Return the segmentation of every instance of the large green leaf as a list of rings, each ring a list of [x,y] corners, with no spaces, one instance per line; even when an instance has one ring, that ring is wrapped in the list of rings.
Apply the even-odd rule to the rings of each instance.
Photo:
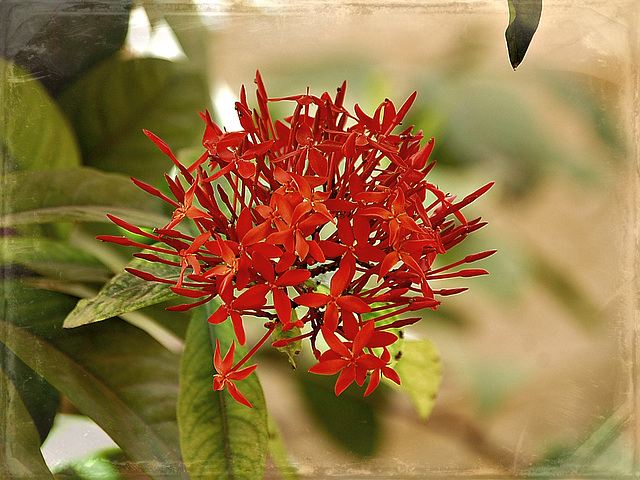
[[[31,416],[39,435],[40,443],[44,442],[52,427],[60,402],[58,391],[54,388],[44,379],[30,368],[0,342],[0,369],[8,378],[20,396],[21,400]],[[0,312],[0,317],[6,316]]]
[[[65,320],[64,327],[71,328],[100,321],[145,307],[163,302],[179,296],[171,291],[168,284],[147,281],[125,271],[108,281],[95,297],[80,300],[74,309]],[[178,280],[180,268],[159,263],[152,263],[143,259],[135,258],[128,264],[130,268],[140,269],[161,278]]]
[[[395,368],[401,379],[401,387],[409,395],[420,418],[424,420],[428,418],[435,404],[436,395],[439,390],[442,378],[440,358],[435,346],[429,341],[425,340],[418,341],[405,341],[402,350],[402,355]]]
[[[169,220],[160,214],[162,201],[148,194],[137,187],[127,178],[121,175],[102,172],[91,168],[60,169],[52,172],[43,170],[11,173],[0,177],[0,182],[3,198],[3,205],[0,217],[0,227],[73,220],[97,222],[109,222],[106,214],[111,213],[139,226],[155,227],[164,225]]]
[[[14,385],[3,370],[0,370],[0,397],[2,404],[0,411],[0,477],[7,479],[36,478],[40,479],[53,478],[40,451],[40,439],[36,428]]]
[[[12,1],[0,2],[0,29],[3,33],[3,41],[1,55],[14,61],[30,71],[36,78],[52,92],[58,91],[68,80],[75,77],[97,62],[118,51],[123,45],[128,28],[128,22],[131,0],[120,0],[98,4],[91,2],[78,2],[78,0],[58,0],[54,2]]]
[[[8,302],[9,319],[0,319],[0,340],[24,362],[70,399],[75,406],[104,429],[125,452],[153,477],[167,479],[188,478],[179,452],[177,423],[175,415],[178,387],[179,356],[169,352],[142,331],[123,322],[115,320],[72,330],[60,329],[67,301],[65,296],[49,292],[35,291],[23,286],[15,287],[4,295]]]
[[[34,169],[47,169],[76,166],[80,164],[80,153],[76,139],[67,119],[53,99],[49,96],[44,87],[24,70],[0,58],[0,164],[3,164],[3,171]]]
[[[542,0],[508,0],[509,12],[509,23],[505,33],[509,55],[510,62],[514,70],[519,66],[523,59],[534,34],[538,27],[541,16],[542,8]]]
[[[195,69],[186,64],[151,58],[125,60],[115,56],[94,69],[65,91],[60,98],[61,105],[76,129],[81,147],[85,164],[109,171],[124,172],[148,183],[160,179],[163,172],[172,166],[171,162],[141,130],[147,129],[159,136],[175,151],[187,147],[200,146],[204,126],[197,112],[209,107],[210,98],[204,77]]]
[[[215,372],[212,362],[216,339],[220,340],[222,351],[226,353],[234,337],[230,320],[215,326],[206,321],[210,309],[203,305],[196,310],[187,333],[185,349],[182,358],[180,374],[180,391],[177,410],[182,452],[186,466],[192,478],[213,479],[260,479],[264,473],[268,440],[266,405],[260,384],[256,375],[252,374],[237,385],[254,407],[249,408],[235,401],[227,391],[213,391],[212,378]],[[235,361],[239,360],[247,351],[243,348],[236,348]]]

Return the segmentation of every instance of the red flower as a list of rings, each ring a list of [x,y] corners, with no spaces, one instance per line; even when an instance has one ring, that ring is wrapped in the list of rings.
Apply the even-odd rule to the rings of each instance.
[[[376,339],[374,333],[375,325],[374,321],[370,320],[364,324],[362,328],[353,337],[352,341],[343,342],[338,339],[334,332],[329,329],[322,328],[322,334],[330,349],[323,353],[319,359],[319,363],[310,368],[309,372],[325,375],[332,375],[340,372],[335,387],[335,392],[338,396],[350,385],[355,381],[359,386],[363,385],[369,372],[375,372],[364,395],[370,394],[379,384],[380,372],[392,380],[399,384],[400,380],[396,372],[387,365],[389,359],[384,360],[366,351],[376,347],[384,347],[398,339],[394,335],[387,332],[378,332],[383,336]]]
[[[354,295],[344,294],[353,276],[353,272],[348,263],[340,266],[331,279],[329,295],[321,293],[306,293],[295,298],[295,302],[301,305],[314,308],[326,306],[324,317],[324,325],[326,330],[333,331],[337,329],[340,317],[340,312],[365,313],[370,311],[371,307],[359,297]]]
[[[229,350],[223,360],[221,355],[219,339],[216,339],[216,348],[214,354],[214,366],[217,372],[214,376],[213,385],[214,390],[219,391],[227,387],[232,397],[237,401],[251,408],[252,406],[245,396],[239,391],[233,382],[243,380],[251,374],[258,366],[254,365],[240,369],[233,368],[235,348],[235,342],[232,342]]]
[[[246,338],[242,318],[243,313],[260,307],[264,305],[266,300],[264,297],[257,296],[250,291],[246,291],[237,298],[234,299],[230,288],[218,292],[224,303],[207,319],[211,324],[218,324],[223,322],[229,317],[231,317],[235,334],[240,344],[244,346]]]
[[[286,292],[286,287],[293,287],[301,284],[308,280],[311,274],[308,270],[296,269],[286,270],[277,277],[272,262],[267,259],[264,255],[257,253],[252,257],[254,261],[253,266],[260,276],[264,283],[258,283],[246,290],[257,297],[263,297],[269,292],[271,292],[276,313],[283,326],[283,331],[287,331],[296,326],[302,327],[303,323],[299,321],[291,322],[292,314],[292,307],[290,298]]]
[[[482,268],[454,268],[487,257],[495,251],[480,252],[443,267],[435,267],[436,260],[485,224],[480,218],[467,219],[461,210],[492,188],[491,182],[459,200],[444,192],[426,178],[435,164],[428,160],[435,144],[411,127],[399,128],[417,95],[413,93],[398,110],[388,98],[370,116],[356,104],[351,114],[344,106],[346,82],[339,88],[335,96],[304,94],[269,99],[259,71],[256,75],[256,108],[250,107],[244,86],[236,106],[241,130],[228,132],[214,123],[208,111],[200,115],[204,121],[203,154],[186,168],[160,138],[145,130],[145,134],[171,159],[179,175],[165,177],[173,199],[154,186],[135,180],[136,185],[170,205],[174,212],[167,226],[149,232],[110,215],[111,220],[131,234],[144,236],[151,245],[119,236],[100,236],[101,240],[145,249],[135,256],[179,268],[179,274],[164,279],[138,269],[127,270],[145,280],[167,284],[176,293],[194,302],[169,308],[182,311],[218,299],[221,304],[208,320],[218,324],[230,317],[238,343],[245,344],[244,321],[250,314],[268,329],[258,346],[263,344],[274,329],[301,331],[296,337],[277,340],[275,346],[308,338],[319,362],[311,371],[318,373],[341,372],[335,389],[339,393],[354,381],[361,386],[369,375],[367,394],[375,389],[382,375],[396,382],[401,381],[389,366],[388,345],[397,339],[384,329],[406,327],[420,318],[400,318],[401,314],[439,306],[441,297],[461,292],[465,287],[433,288],[438,280],[487,274]],[[232,350],[218,364],[218,387],[227,385],[235,399]],[[273,102],[291,103],[291,114],[279,120],[271,117],[270,106]],[[330,348],[324,353],[319,352],[315,343],[321,331]],[[364,322],[362,314],[370,314]]]

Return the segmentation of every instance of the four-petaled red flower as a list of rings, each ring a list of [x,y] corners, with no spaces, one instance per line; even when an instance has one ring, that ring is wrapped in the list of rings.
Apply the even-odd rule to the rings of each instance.
[[[243,380],[247,377],[257,368],[257,364],[240,369],[233,366],[235,349],[235,342],[233,342],[224,358],[222,358],[219,339],[216,339],[216,347],[213,360],[215,369],[217,372],[214,376],[213,385],[213,389],[217,391],[222,390],[226,387],[233,398],[237,401],[247,406],[253,408],[248,399],[241,393],[233,382]]]

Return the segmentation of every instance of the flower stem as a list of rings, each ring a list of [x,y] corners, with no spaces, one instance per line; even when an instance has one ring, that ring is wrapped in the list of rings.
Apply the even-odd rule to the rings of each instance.
[[[267,331],[260,341],[250,350],[248,354],[244,357],[233,367],[231,371],[235,371],[239,368],[251,358],[253,354],[255,354],[258,349],[263,345],[270,336],[278,324],[277,322],[271,322],[268,327]]]

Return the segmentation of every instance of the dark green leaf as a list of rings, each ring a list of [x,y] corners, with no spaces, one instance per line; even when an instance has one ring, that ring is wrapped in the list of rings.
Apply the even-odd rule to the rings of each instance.
[[[188,478],[179,451],[175,406],[177,401],[179,356],[169,352],[143,332],[123,322],[115,320],[72,330],[65,330],[60,328],[67,300],[65,296],[48,292],[35,291],[23,286],[14,289],[6,297],[10,302],[7,309],[10,319],[0,319],[0,340],[24,362],[70,399],[75,406],[104,429],[125,452],[153,477],[167,479]]]
[[[120,58],[112,58],[87,74],[62,94],[60,101],[77,132],[85,164],[109,171],[122,172],[147,182],[153,182],[162,177],[164,171],[172,166],[171,160],[158,149],[156,145],[143,134],[142,129],[150,130],[161,138],[176,152],[185,147],[198,147],[201,143],[204,125],[197,112],[209,107],[210,99],[208,89],[203,76],[196,70],[187,65],[154,58],[124,60]]]
[[[380,386],[370,397],[363,397],[364,390],[354,383],[343,392],[340,396],[336,396],[334,390],[336,376],[322,376],[301,372],[296,375],[300,389],[312,415],[321,429],[342,448],[363,457],[375,455],[382,437],[382,429],[376,408],[376,399],[380,399],[384,394]]]
[[[169,220],[158,213],[163,202],[138,188],[127,178],[121,175],[102,172],[91,168],[75,168],[62,170],[17,172],[0,176],[0,184],[4,198],[2,215],[0,215],[0,227],[71,220],[102,222],[109,222],[106,214],[111,213],[139,226],[155,227],[164,225]]]
[[[220,340],[223,356],[230,346],[234,335],[230,320],[215,326],[206,322],[211,307],[203,306],[196,309],[187,334],[185,348],[181,363],[180,380],[180,391],[177,410],[182,452],[186,466],[192,478],[260,479],[264,474],[268,437],[266,406],[261,386],[255,373],[236,385],[254,407],[249,408],[235,401],[227,391],[213,391],[212,378],[215,372],[212,362],[216,338]],[[247,350],[236,345],[235,361],[240,360]]]
[[[535,32],[537,30],[541,16],[542,8],[542,0],[508,0],[509,12],[509,24],[506,30],[505,35],[509,54],[510,62],[514,70],[519,66],[523,59]]]
[[[0,419],[0,477],[6,479],[53,478],[40,451],[40,438],[30,415],[14,385],[3,370],[0,370],[0,400],[2,404]]]
[[[80,164],[80,153],[76,139],[67,118],[40,83],[20,68],[0,58],[0,158],[3,164],[3,171],[73,167]]]
[[[41,444],[45,440],[52,426],[59,404],[59,393],[44,379],[30,368],[0,342],[0,368],[11,382],[18,393],[24,405],[27,409],[37,429]]]
[[[97,62],[120,50],[124,42],[128,28],[129,11],[131,6],[131,0],[120,0],[99,3],[93,2],[79,2],[75,0],[58,0],[54,2],[32,2],[9,0],[0,3],[0,29],[3,33],[0,55],[14,61],[31,72],[51,92],[56,92],[68,81],[77,76]]]
[[[420,418],[426,420],[429,416],[435,404],[436,396],[442,380],[442,374],[439,354],[432,343],[426,340],[418,341],[405,341],[402,350],[402,355],[395,368],[401,379],[401,387],[409,395]]]
[[[147,281],[125,271],[113,277],[93,298],[80,300],[74,309],[66,318],[64,324],[65,329],[97,322],[145,307],[163,302],[178,297],[170,289],[168,284]],[[142,259],[135,258],[130,262],[129,267],[139,269],[153,274],[161,278],[178,280],[181,268],[159,263],[152,263]]]

